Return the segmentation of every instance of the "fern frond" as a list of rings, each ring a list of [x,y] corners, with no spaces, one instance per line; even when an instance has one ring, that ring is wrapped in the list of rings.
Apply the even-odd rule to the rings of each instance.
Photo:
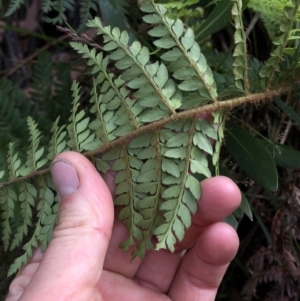
[[[16,10],[20,8],[23,3],[24,5],[24,0],[11,0],[9,5],[8,9],[5,14],[5,17],[7,17],[14,13]]]
[[[124,151],[114,158],[115,162],[111,169],[122,169],[116,176],[116,205],[125,205],[121,212],[119,217],[128,227],[131,236],[120,245],[126,250],[134,243],[134,238],[140,241],[135,252],[132,253],[133,257],[138,255],[143,257],[146,249],[152,247],[151,238],[152,234],[167,226],[169,230],[164,233],[160,232],[158,248],[164,247],[173,250],[176,239],[172,231],[177,231],[177,239],[183,239],[181,234],[190,222],[190,217],[184,216],[183,222],[177,217],[177,211],[184,212],[183,206],[187,206],[189,212],[195,212],[196,205],[191,204],[190,196],[194,196],[194,204],[198,199],[201,193],[196,193],[197,189],[194,183],[198,183],[196,179],[188,174],[188,170],[210,176],[204,151],[212,154],[213,150],[209,141],[206,136],[216,139],[217,135],[212,126],[202,121],[193,121],[195,134],[191,134],[189,139],[185,139],[186,145],[176,148],[176,143],[172,142],[174,138],[181,143],[182,138],[180,133],[174,136],[174,132],[169,131],[168,151],[165,150],[166,139],[156,144],[152,142],[154,137],[145,134],[133,140],[129,145],[128,152]],[[88,23],[88,26],[97,28],[99,34],[104,36],[104,51],[110,52],[110,59],[116,61],[115,66],[121,70],[126,70],[121,76],[129,88],[139,90],[133,94],[137,98],[134,105],[130,108],[133,113],[139,104],[139,111],[134,117],[140,122],[152,122],[163,117],[157,109],[147,110],[147,106],[161,106],[166,104],[164,95],[159,94],[155,96],[156,91],[166,91],[171,97],[178,91],[174,81],[168,78],[168,71],[164,64],[150,62],[149,50],[138,42],[134,42],[130,47],[127,46],[128,36],[126,32],[121,32],[115,28],[111,30],[110,27],[103,27],[98,18]],[[165,200],[164,192],[165,188],[161,183],[163,179],[153,166],[162,166],[163,170],[170,160],[181,160],[181,166],[184,170],[184,175],[179,183],[174,183],[165,191],[171,191],[180,189],[181,193],[171,198],[176,205],[173,214],[174,218],[163,223],[157,231],[155,223],[157,214],[149,218],[151,213],[156,214],[159,208],[158,204]],[[96,55],[95,50],[89,51],[87,46],[77,43],[71,45],[84,57],[89,59],[88,64],[93,67],[92,73],[101,72],[101,78],[108,78],[104,71],[107,67],[108,57],[103,58],[102,53]],[[127,157],[132,151],[132,145],[137,144],[137,140],[142,144],[133,153],[137,159],[142,160],[142,165],[139,170],[125,169],[125,163],[131,161]],[[147,196],[147,205],[140,208],[136,206]],[[100,89],[105,93],[112,82],[108,82]],[[195,145],[189,149],[189,154],[185,154],[190,139]],[[166,152],[164,160],[159,159],[161,152]],[[186,204],[179,205],[184,196]],[[101,127],[101,122],[98,118],[97,125]],[[100,97],[94,95],[93,99],[100,99]],[[195,43],[193,39],[191,44],[187,49]],[[140,195],[142,191],[148,195]],[[185,35],[182,40],[185,44]],[[112,90],[110,97],[114,96]],[[145,112],[142,116],[143,110],[143,105]],[[189,127],[185,126],[185,132]],[[95,87],[93,94],[96,95]],[[114,153],[120,151],[118,148]],[[106,107],[102,105],[102,110]],[[110,155],[109,160],[113,160]],[[138,177],[133,175],[138,173]]]
[[[41,3],[41,7],[43,12],[47,13],[51,11],[52,10],[52,6],[53,4],[52,0],[42,0]]]
[[[213,112],[214,123],[216,124],[218,128],[217,131],[217,138],[215,142],[214,148],[214,152],[212,158],[212,163],[215,167],[215,175],[219,175],[219,167],[218,165],[220,154],[222,143],[224,138],[225,124],[227,112],[225,111],[221,111],[219,112]]]
[[[106,124],[103,118],[108,119],[107,114],[109,114],[109,110],[105,115],[103,108],[105,107],[107,108],[105,104],[103,104],[104,97],[99,96],[97,89],[97,85],[96,81],[97,80],[93,79],[93,85],[91,93],[92,95],[90,102],[94,105],[91,109],[91,113],[95,113],[97,117],[94,121],[90,123],[89,128],[95,131],[97,138],[101,141],[101,145],[102,144],[114,139],[114,136],[110,133],[115,130],[115,126],[113,126],[114,120],[115,122],[114,118],[110,118]],[[113,125],[108,129],[106,125],[107,123],[111,123]],[[130,125],[130,122],[126,123]],[[99,82],[99,78],[98,80],[97,82]],[[102,108],[102,110],[99,109]]]
[[[26,251],[24,254],[19,257],[17,257],[13,264],[10,266],[7,275],[8,277],[12,275],[17,273],[21,268],[23,266],[27,263],[28,258],[31,258],[32,256],[32,248],[28,250],[28,246],[31,246],[33,242],[33,241],[29,243],[25,243],[24,248]]]
[[[273,41],[275,47],[271,54],[271,56],[260,70],[259,74],[262,79],[262,86],[269,89],[273,82],[275,75],[278,71],[278,67],[279,63],[282,59],[284,52],[284,50],[288,42],[290,30],[291,30],[296,18],[299,7],[299,1],[294,1],[296,5],[292,7],[288,6],[284,8],[284,12],[283,14],[284,18],[279,29],[283,33]]]
[[[78,32],[81,32],[84,28],[86,26],[86,22],[92,17],[91,12],[92,9],[95,12],[99,11],[98,10],[98,1],[96,0],[81,0],[80,3],[80,23],[78,27]]]
[[[18,191],[19,195],[18,201],[22,204],[20,206],[21,210],[21,214],[23,219],[22,224],[18,227],[17,231],[14,236],[10,249],[12,250],[19,246],[22,241],[24,236],[28,235],[28,229],[33,226],[32,221],[32,209],[35,205],[35,200],[37,197],[37,191],[35,187],[29,183],[27,182],[22,182],[20,186],[20,190]]]
[[[126,70],[123,74],[121,78],[127,82],[127,86],[132,89],[137,89],[133,96],[137,99],[132,109],[138,112],[138,121],[142,123],[146,123],[166,117],[175,112],[175,109],[179,108],[181,104],[181,97],[176,92],[173,80],[169,78],[166,66],[162,63],[157,63],[150,64],[150,53],[148,48],[136,41],[129,47],[127,46],[128,40],[128,34],[125,30],[121,33],[119,29],[115,28],[111,30],[110,26],[103,27],[99,18],[94,18],[96,19],[87,23],[87,27],[94,27],[98,29],[98,34],[103,35],[105,44],[103,50],[111,53],[110,58],[116,61],[115,66],[121,71]],[[160,105],[154,108],[148,108],[150,101]]]
[[[266,1],[256,0],[252,0],[248,2],[248,7],[259,13],[269,35],[272,40],[278,36],[280,23],[282,19],[282,13],[285,7],[294,5],[292,0],[274,0]],[[300,12],[297,12],[297,16],[296,18],[298,22],[300,19]]]
[[[77,112],[79,105],[79,101],[81,96],[79,84],[75,80],[72,85],[73,97],[73,106],[69,120],[70,124],[67,127],[67,129],[70,139],[67,143],[70,148],[74,149],[78,152],[83,152],[81,151],[95,149],[100,146],[100,141],[97,139],[95,139],[95,134],[91,132],[88,127],[90,118],[85,116],[84,110]]]
[[[9,144],[9,149],[7,157],[7,165],[9,173],[9,179],[12,180],[16,178],[20,175],[21,165],[21,161],[19,158],[18,153],[15,153],[14,151],[16,142]]]
[[[70,64],[66,63],[58,63],[56,70],[56,78],[53,84],[53,98],[51,103],[48,107],[51,114],[52,120],[55,120],[58,115],[60,115],[60,119],[62,123],[66,124],[69,117],[69,112],[71,109],[72,99],[73,101],[71,88],[72,84],[71,75],[70,77],[71,72],[71,68]]]
[[[165,248],[174,252],[174,246],[177,240],[182,241],[184,234],[184,229],[190,225],[191,221],[190,213],[186,206],[187,203],[192,213],[195,213],[197,206],[194,197],[186,187],[187,185],[192,184],[187,181],[189,177],[193,178],[197,184],[197,188],[194,187],[198,198],[200,197],[200,187],[198,181],[188,174],[189,166],[189,160],[191,156],[193,141],[193,137],[195,130],[195,123],[190,124],[189,130],[179,134],[179,140],[177,135],[170,135],[172,132],[167,131],[168,135],[165,137],[165,148],[162,154],[163,157],[172,159],[177,165],[180,172],[180,177],[171,179],[171,182],[167,188],[163,189],[161,197],[164,200],[160,208],[164,213],[165,222],[156,229],[154,233],[157,235],[158,242],[155,249]],[[167,175],[166,179],[170,178],[170,174],[169,177]]]
[[[246,35],[243,27],[242,14],[242,8],[243,4],[241,0],[232,0],[233,4],[232,10],[232,14],[234,21],[235,30],[234,37],[235,47],[233,53],[234,60],[233,67],[233,71],[235,79],[235,84],[236,88],[240,90],[245,92],[245,95],[249,93],[248,67],[247,58],[247,52]]]
[[[261,87],[254,87],[257,93],[249,94],[248,75],[245,42],[241,20],[241,1],[233,0],[233,17],[236,27],[235,41],[236,47],[235,55],[225,62],[228,70],[234,64],[234,73],[213,73],[194,38],[194,32],[179,20],[173,20],[167,17],[165,8],[152,2],[144,5],[143,9],[147,14],[144,19],[153,27],[149,32],[155,39],[156,52],[166,50],[157,62],[151,57],[149,49],[136,41],[130,44],[128,34],[115,28],[103,27],[99,18],[88,22],[88,26],[97,28],[104,41],[103,51],[88,42],[89,46],[74,42],[70,45],[86,59],[89,67],[92,85],[90,96],[91,109],[88,113],[88,103],[81,109],[81,89],[76,80],[72,86],[72,106],[69,118],[56,118],[55,107],[52,112],[55,117],[49,145],[41,145],[42,136],[33,118],[28,117],[29,143],[26,162],[23,164],[22,152],[16,152],[14,143],[9,145],[6,168],[1,167],[0,176],[6,181],[0,184],[1,208],[3,215],[3,239],[7,248],[13,248],[19,246],[24,237],[31,235],[24,247],[25,253],[15,261],[9,272],[14,272],[31,256],[33,248],[39,243],[45,248],[50,238],[56,219],[58,208],[53,192],[54,188],[49,176],[49,161],[67,148],[81,153],[90,158],[100,172],[115,171],[115,205],[122,206],[119,217],[129,229],[129,237],[120,245],[126,250],[135,245],[132,256],[144,257],[146,251],[152,248],[152,234],[158,239],[157,249],[164,248],[174,251],[175,242],[182,240],[185,232],[191,223],[191,215],[196,212],[201,193],[198,176],[211,177],[209,166],[214,163],[218,175],[218,160],[223,139],[227,111],[237,106],[249,103],[257,103],[286,92],[291,87],[279,86],[277,90],[270,84],[283,54],[277,53],[266,72],[261,69],[261,73],[267,74],[265,87],[270,90],[262,92]],[[12,216],[13,206],[21,207],[21,216],[16,233],[10,233],[16,218]],[[214,116],[214,126],[202,117],[207,112]],[[294,11],[287,9],[286,13],[290,24]],[[120,75],[116,75],[109,71],[113,63]],[[33,207],[37,201],[38,214],[32,217]],[[257,73],[249,69],[249,76],[258,78]],[[237,88],[245,92],[243,96],[236,96]],[[56,1],[61,8],[69,1]],[[66,93],[67,85],[62,84],[61,94]],[[44,0],[45,10],[50,5]],[[5,113],[10,108],[6,103]],[[214,148],[210,140],[216,141]],[[254,64],[257,71],[260,64]],[[236,83],[233,91],[229,89]],[[58,124],[61,119],[62,127]]]
[[[0,80],[0,97],[1,101],[0,114],[0,139],[1,141],[0,148],[7,144],[11,141],[20,141],[22,136],[26,134],[26,119],[24,116],[30,115],[30,103],[29,99],[25,97],[22,91],[19,86],[13,85],[11,81],[4,79]]]
[[[110,141],[119,136],[122,136],[138,128],[138,125],[132,112],[131,109],[133,102],[128,96],[129,90],[125,89],[124,84],[125,82],[120,78],[115,78],[113,74],[107,72],[108,57],[103,57],[103,53],[96,54],[95,49],[89,50],[87,46],[80,43],[72,42],[71,45],[77,52],[83,55],[83,57],[88,59],[87,65],[93,66],[92,74],[96,76],[92,91],[92,96],[90,102],[94,104],[90,111],[96,115],[97,119],[90,124],[90,128],[96,131],[97,137],[101,140]],[[95,88],[101,86],[101,89]]]
[[[37,214],[38,219],[35,225],[35,231],[33,235],[36,236],[37,240],[41,243],[41,249],[43,252],[46,248],[52,236],[52,233],[57,220],[57,213],[58,207],[53,205],[58,201],[55,198],[53,191],[54,186],[51,178],[49,175],[45,176],[44,175],[39,178],[38,182],[39,190],[39,202],[37,206],[38,213]]]
[[[43,51],[45,52],[40,53],[38,57],[37,61],[33,69],[32,77],[33,81],[31,87],[33,90],[31,93],[32,100],[35,102],[35,106],[39,106],[43,105],[48,102],[48,99],[51,93],[52,79],[52,60],[51,56],[49,52]],[[44,111],[46,110],[41,110]]]
[[[15,259],[8,272],[8,276],[13,274],[17,271],[26,263],[28,258],[32,257],[33,249],[37,248],[39,242],[41,245],[41,250],[44,251],[48,244],[52,236],[53,229],[57,220],[58,206],[53,206],[55,202],[55,199],[53,191],[54,186],[51,178],[49,175],[45,176],[43,175],[38,180],[39,191],[37,192],[33,186],[27,183],[23,184],[24,190],[20,192],[19,200],[21,201],[21,213],[24,219],[23,224],[19,227],[10,248],[13,249],[18,246],[23,235],[27,235],[28,231],[28,226],[34,226],[34,230],[28,242],[23,247],[24,253],[19,257]],[[32,213],[31,211],[34,201],[37,197],[37,193],[40,201],[37,206],[38,213],[37,214],[37,221],[32,225],[28,218],[30,218]]]
[[[47,157],[49,161],[53,160],[58,154],[66,150],[67,148],[67,144],[66,139],[67,131],[65,130],[66,126],[64,125],[58,128],[59,116],[54,123],[51,130],[52,134],[52,137],[50,141],[49,148],[49,152]]]
[[[136,209],[137,205],[137,198],[134,192],[134,185],[132,185],[132,181],[134,181],[136,174],[130,163],[132,161],[125,147],[116,147],[109,152],[104,155],[102,159],[107,161],[115,160],[111,168],[113,170],[118,172],[115,178],[116,187],[115,192],[116,197],[114,201],[115,205],[124,206],[120,212],[119,215],[120,220],[123,221],[129,230],[129,236],[120,246],[123,250],[127,251],[130,246],[135,245],[134,239],[142,240],[142,233],[137,225],[142,218]]]
[[[130,165],[137,175],[133,178],[134,184],[134,193],[137,199],[136,206],[141,216],[138,226],[142,232],[142,237],[136,246],[136,250],[132,252],[132,258],[138,256],[143,259],[147,250],[153,249],[153,245],[151,239],[155,229],[159,222],[159,206],[161,202],[161,198],[160,194],[162,186],[162,172],[165,168],[165,164],[163,164],[161,154],[159,133],[155,132],[150,132],[135,139],[128,145],[128,153],[132,156],[130,159]]]
[[[74,0],[55,0],[50,3],[46,2],[44,2],[43,7],[46,10],[48,10],[51,4],[51,9],[51,10],[55,11],[56,14],[57,12],[57,16],[55,18],[51,18],[47,16],[46,16],[43,18],[46,22],[54,24],[62,24],[63,22],[67,20],[66,14],[65,14],[67,10],[73,10],[75,4]]]
[[[15,192],[11,189],[8,187],[4,187],[0,189],[0,204],[2,220],[3,220],[1,224],[2,230],[2,239],[4,247],[4,250],[7,251],[9,247],[12,233],[11,225],[10,224],[10,220],[14,218],[14,205],[17,200],[17,196]]]
[[[154,41],[155,46],[165,49],[171,49],[163,54],[161,58],[166,61],[171,63],[168,67],[168,69],[176,80],[182,81],[178,88],[183,91],[198,91],[199,95],[199,106],[204,98],[205,102],[216,101],[217,93],[216,86],[211,69],[210,69],[204,56],[201,52],[199,45],[195,40],[195,36],[193,30],[190,28],[185,29],[181,19],[173,20],[165,16],[167,10],[161,5],[154,5],[152,1],[152,4],[144,4],[141,8],[144,12],[151,13],[143,17],[144,21],[150,24],[157,25],[148,32],[149,35],[159,39]]]
[[[34,171],[36,171],[42,167],[48,162],[47,158],[42,158],[42,157],[44,153],[44,147],[39,147],[40,141],[42,137],[41,132],[37,129],[37,125],[31,117],[28,117],[27,121],[28,125],[30,138],[29,139],[30,143],[31,143],[29,148],[27,151],[27,160],[26,160],[24,168],[20,171],[20,175],[25,176],[29,174]]]
[[[23,246],[23,250],[25,250],[25,253],[19,257],[18,256],[10,267],[7,274],[8,277],[18,272],[21,268],[21,267],[27,263],[28,258],[31,258],[33,254],[33,249],[37,248],[38,247],[38,243],[35,236],[32,236],[30,240]]]

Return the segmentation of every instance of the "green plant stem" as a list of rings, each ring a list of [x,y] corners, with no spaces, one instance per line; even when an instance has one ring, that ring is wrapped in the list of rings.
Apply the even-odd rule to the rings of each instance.
[[[215,111],[222,111],[231,110],[238,106],[249,104],[253,104],[257,105],[258,103],[265,102],[270,100],[274,97],[285,93],[291,89],[291,86],[285,86],[272,91],[248,95],[247,96],[218,102],[209,104],[196,108],[189,109],[185,111],[174,114],[168,117],[163,119],[141,127],[133,131],[127,135],[107,143],[105,143],[99,148],[95,150],[83,153],[84,156],[89,157],[101,154],[114,147],[118,145],[123,145],[128,143],[132,139],[142,134],[147,132],[156,130],[173,121],[181,120],[182,119],[195,118],[204,113],[211,113]],[[16,182],[20,182],[32,177],[38,176],[46,173],[50,171],[50,167],[33,172],[26,176],[15,178],[11,180],[6,182],[0,183],[0,188],[4,187]]]

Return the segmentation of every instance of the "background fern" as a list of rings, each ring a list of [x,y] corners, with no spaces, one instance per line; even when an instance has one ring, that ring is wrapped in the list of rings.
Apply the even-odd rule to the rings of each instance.
[[[92,18],[92,14],[99,13],[99,8],[103,9],[103,5],[108,5],[113,7],[114,11],[118,12],[119,16],[125,18],[124,16],[126,12],[125,8],[127,5],[126,1],[122,0],[105,0],[100,2],[95,0],[83,0],[79,1],[69,0],[42,0],[40,6],[41,12],[43,15],[42,20],[53,25],[58,24],[62,24],[67,21],[67,14],[68,14],[78,8],[79,14],[79,22],[75,22],[78,32],[82,32],[85,27],[87,21]],[[3,6],[4,17],[9,17],[23,8],[30,5],[30,1],[26,0],[10,0],[9,3],[4,3],[0,2],[0,10]],[[124,24],[121,19],[121,23],[115,24],[115,26],[121,25],[122,29]]]
[[[282,12],[285,6],[292,6],[292,1],[290,0],[272,0],[263,2],[258,0],[250,0],[248,6],[254,10],[254,11],[259,12],[270,37],[273,39],[278,35],[279,31],[279,27],[282,17]],[[298,11],[297,16],[297,21],[299,21],[300,19],[300,15]]]

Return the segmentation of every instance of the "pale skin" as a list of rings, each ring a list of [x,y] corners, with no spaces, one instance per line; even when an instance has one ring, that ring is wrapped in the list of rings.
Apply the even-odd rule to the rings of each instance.
[[[111,192],[114,177],[110,174],[106,175],[106,183],[88,160],[80,154],[73,152],[66,152],[59,155],[52,165],[52,177],[61,197],[59,221],[54,231],[53,238],[45,253],[36,250],[32,259],[17,275],[11,284],[6,301],[115,301],[214,301],[218,287],[230,262],[237,252],[239,241],[234,229],[221,221],[239,206],[241,199],[239,188],[229,179],[221,176],[204,180],[201,184],[202,196],[198,203],[198,211],[192,218],[192,225],[187,231],[184,240],[176,245],[176,250],[174,254],[164,250],[147,252],[144,261],[137,259],[130,263],[130,252],[124,253],[118,246],[128,235],[127,229],[115,216]]]

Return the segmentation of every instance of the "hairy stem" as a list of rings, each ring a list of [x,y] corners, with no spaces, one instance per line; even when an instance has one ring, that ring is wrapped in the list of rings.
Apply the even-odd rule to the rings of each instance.
[[[189,109],[182,112],[175,113],[168,117],[152,123],[142,126],[126,135],[108,143],[104,143],[101,147],[96,150],[85,152],[82,154],[87,157],[91,157],[97,155],[102,154],[117,145],[123,145],[128,143],[131,139],[147,132],[159,129],[168,123],[178,120],[183,119],[194,118],[198,116],[203,113],[211,113],[215,111],[227,111],[232,109],[238,106],[249,104],[257,104],[271,100],[273,97],[278,96],[287,92],[291,89],[291,86],[284,86],[286,87],[281,87],[275,90],[266,92],[253,94],[242,97],[237,98],[204,105],[200,107]],[[46,173],[50,171],[50,168],[46,168],[31,173],[25,176],[16,178],[10,181],[0,183],[0,188],[11,184],[16,182],[20,182],[32,177],[38,176]]]

